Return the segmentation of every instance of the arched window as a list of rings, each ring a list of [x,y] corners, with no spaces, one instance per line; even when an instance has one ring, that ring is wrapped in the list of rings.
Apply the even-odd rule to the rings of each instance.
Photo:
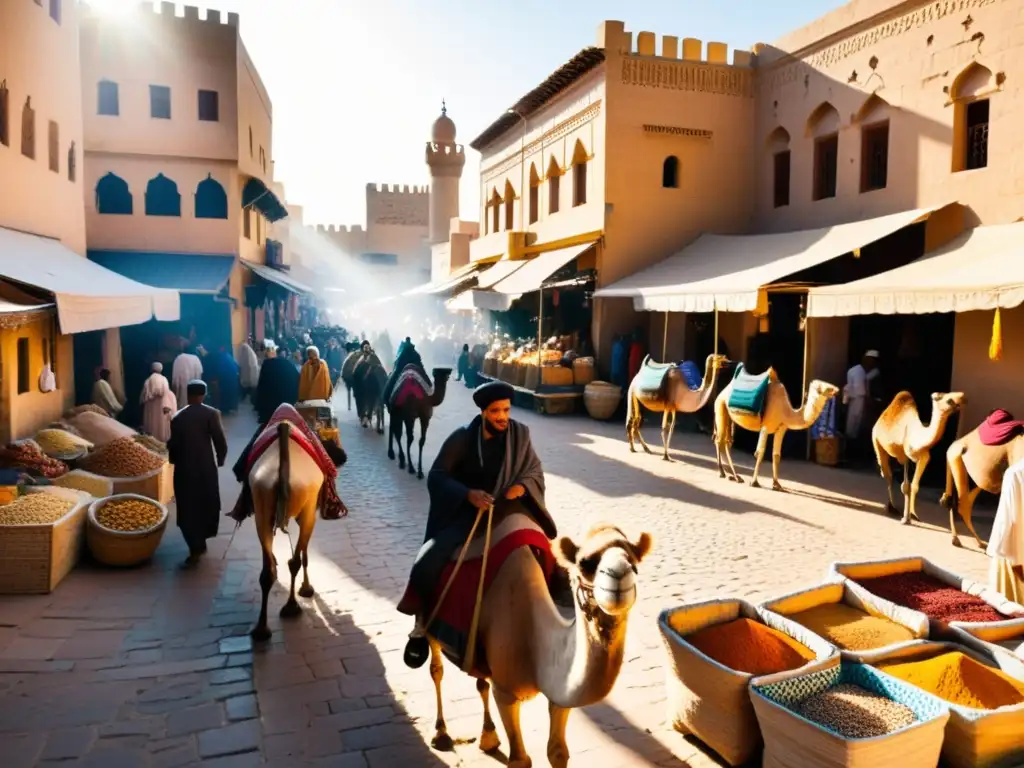
[[[771,159],[772,166],[773,206],[776,208],[788,206],[790,202],[791,160],[790,135],[783,127],[779,126],[774,129],[767,139],[766,147]]]
[[[71,183],[76,181],[76,166],[77,162],[76,151],[76,146],[74,141],[72,141],[69,146],[67,159],[68,179]]]
[[[21,150],[23,155],[34,160],[36,155],[35,148],[36,144],[35,139],[35,112],[31,105],[31,97],[27,97],[23,108],[22,117],[22,123]]]
[[[679,161],[677,157],[673,156],[667,156],[663,162],[662,177],[662,184],[663,188],[678,188],[679,184],[678,174],[679,168]]]
[[[492,233],[500,231],[500,206],[501,200],[496,188],[492,189],[492,193],[489,207],[491,208],[491,231]]]
[[[813,200],[819,200],[836,197],[838,169],[838,135],[840,124],[839,112],[827,101],[819,105],[810,115],[807,122],[807,134],[814,139],[814,159]]]
[[[128,185],[123,179],[112,173],[108,173],[98,181],[95,190],[97,213],[104,214],[131,215],[133,211],[133,199]]]
[[[868,97],[855,116],[856,122],[860,125],[861,135],[861,158],[860,189],[862,193],[887,188],[888,153],[889,147],[889,115],[888,104],[879,96],[873,94]]]
[[[177,217],[181,215],[181,197],[175,182],[165,177],[161,172],[148,182],[145,197],[145,213],[149,216],[162,216]]]
[[[505,231],[512,231],[514,228],[514,206],[516,197],[515,192],[510,182],[506,179],[504,202],[505,224]]]
[[[952,164],[953,172],[978,169],[987,167],[990,114],[990,96],[998,90],[998,84],[988,68],[976,62],[972,62],[954,79],[950,92],[954,107],[953,153]]]
[[[577,140],[575,144],[572,160],[573,172],[573,206],[576,207],[587,203],[587,165],[589,158],[585,150],[581,141]]]
[[[195,219],[228,219],[228,206],[227,197],[224,187],[209,175],[206,179],[200,182],[197,187],[195,195]]]
[[[6,80],[0,80],[0,144],[6,146],[10,146],[9,115],[9,91],[7,87]]]
[[[548,214],[556,214],[559,210],[560,196],[560,178],[562,171],[556,159],[552,157],[549,163],[547,175],[548,185],[549,209]]]
[[[535,164],[531,163],[530,169],[529,190],[529,223],[537,223],[539,216],[539,195],[540,179]]]

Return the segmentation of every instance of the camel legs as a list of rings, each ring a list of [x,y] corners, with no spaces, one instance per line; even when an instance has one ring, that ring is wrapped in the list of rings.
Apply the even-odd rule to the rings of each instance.
[[[663,453],[663,459],[670,462],[673,461],[670,456],[669,449],[670,444],[674,430],[676,415],[676,411],[666,409],[663,415],[662,434],[664,455]]]
[[[550,727],[547,751],[549,763],[552,768],[567,768],[569,760],[569,753],[565,733],[568,718],[571,710],[566,708],[559,707],[549,702],[549,709]]]
[[[383,436],[385,430],[384,423],[384,409],[382,404],[378,404],[375,409],[376,419],[376,433]]]
[[[423,450],[426,440],[426,435],[429,422],[427,418],[421,417],[419,421],[420,427],[420,437],[418,443],[418,458],[417,479],[423,479],[424,477],[422,465]],[[410,448],[410,470],[411,468],[411,446]]]
[[[915,469],[910,491],[910,499],[909,514],[912,519],[921,521],[916,511],[916,502],[921,480],[930,461],[930,453],[925,452],[915,464]],[[909,520],[904,523],[908,524]]]
[[[346,385],[347,397],[347,406],[349,411],[353,410],[352,409],[352,391],[350,387]]]
[[[910,461],[901,462],[902,474],[902,478],[900,489],[904,499],[904,511],[900,522],[905,525],[909,525],[911,521],[911,477],[909,469]]]
[[[784,490],[780,483],[779,476],[779,469],[781,461],[781,456],[784,437],[787,431],[785,427],[780,427],[773,437],[772,458],[773,490],[780,491]]]
[[[520,701],[513,696],[507,694],[498,687],[493,686],[494,697],[509,743],[508,768],[532,768],[532,761],[526,751],[520,724]]]
[[[497,750],[501,744],[490,710],[490,684],[488,680],[481,678],[476,681],[476,688],[482,699],[484,716],[482,731],[479,743],[482,752],[491,753]]]
[[[891,515],[898,514],[895,502],[893,490],[893,481],[890,458],[877,441],[873,441],[874,445],[874,449],[881,476],[885,480],[888,497],[887,513]]]
[[[316,507],[315,505],[303,511],[299,518],[299,542],[296,548],[296,558],[301,551],[301,560],[303,572],[303,579],[302,584],[298,591],[299,596],[306,598],[312,598],[315,593],[308,576],[308,544],[314,530],[316,519]]]
[[[262,594],[260,615],[256,625],[250,634],[254,641],[261,642],[268,640],[271,636],[271,632],[267,624],[267,614],[269,594],[277,576],[276,561],[273,554],[273,520],[268,516],[263,518],[257,513],[256,519],[258,532],[260,538],[262,553],[262,568],[259,579]],[[262,522],[262,528],[258,525]]]
[[[414,440],[415,426],[415,420],[411,419],[405,422],[406,438],[407,445],[406,452],[408,459],[408,470],[409,474],[417,473],[412,460],[412,453],[411,451]],[[400,454],[400,468],[403,468],[401,452]]]
[[[950,525],[953,546],[961,547],[956,528],[955,517],[958,513],[969,531],[974,537],[979,547],[983,549],[984,545],[973,526],[972,519],[973,505],[977,496],[982,490],[979,485],[970,490],[970,477],[960,455],[956,455],[947,459],[947,471],[946,490],[939,503],[949,507],[950,513]]]
[[[435,686],[437,714],[435,725],[435,734],[431,741],[431,746],[440,751],[451,751],[455,748],[453,741],[448,733],[443,713],[441,686],[444,674],[443,661],[439,645],[431,639],[430,644],[430,674]]]
[[[289,598],[281,609],[280,614],[281,618],[293,618],[299,615],[302,610],[296,599],[296,584],[298,572],[308,561],[307,548],[312,535],[315,521],[315,501],[313,506],[304,508],[299,515],[299,534],[292,556],[288,561],[288,566],[291,578]],[[308,588],[310,597],[314,593],[308,581],[308,575],[304,575],[303,590]]]
[[[755,464],[751,483],[751,487],[756,488],[760,487],[758,477],[761,464],[765,453],[767,449],[768,433],[763,425],[758,434],[758,440],[755,452]]]
[[[638,399],[631,391],[629,395],[632,399],[632,416],[631,420],[627,421],[627,437],[629,438],[631,451],[635,452],[633,445],[633,439],[637,440],[646,453],[651,454],[652,452],[649,446],[644,439],[641,431],[642,421],[642,416],[641,405]]]
[[[734,427],[728,414],[727,407],[723,401],[715,400],[715,426],[714,435],[717,459],[721,478],[727,478],[722,462],[723,453],[727,461],[730,471],[729,480],[737,482],[744,482],[737,473],[731,457],[732,431]]]

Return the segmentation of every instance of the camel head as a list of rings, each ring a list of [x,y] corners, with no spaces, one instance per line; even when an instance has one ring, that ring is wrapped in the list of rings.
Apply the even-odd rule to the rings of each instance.
[[[435,384],[442,382],[447,382],[452,372],[452,368],[432,368],[432,376]]]
[[[560,537],[555,548],[555,556],[559,563],[568,570],[577,588],[577,599],[589,604],[580,606],[584,611],[598,609],[609,617],[622,617],[631,609],[636,599],[636,586],[637,566],[651,550],[652,539],[649,533],[642,533],[635,543],[630,542],[622,531],[610,525],[601,525],[591,530],[579,546],[567,537]]]
[[[708,356],[706,363],[711,365],[716,370],[720,370],[727,366],[730,362],[727,356],[723,355],[717,355],[713,354]]]
[[[821,401],[826,402],[836,396],[839,391],[838,387],[822,380],[814,380],[809,384],[807,402]]]
[[[931,397],[933,405],[933,412],[951,414],[957,412],[966,404],[967,400],[966,395],[961,392],[951,392],[949,393],[932,393]]]

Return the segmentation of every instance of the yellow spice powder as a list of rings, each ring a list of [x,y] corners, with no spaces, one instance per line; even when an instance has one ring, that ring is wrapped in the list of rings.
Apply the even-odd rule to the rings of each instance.
[[[793,620],[828,640],[841,649],[852,651],[866,651],[915,639],[912,631],[890,620],[872,616],[845,603],[831,603],[821,605],[788,616]]]

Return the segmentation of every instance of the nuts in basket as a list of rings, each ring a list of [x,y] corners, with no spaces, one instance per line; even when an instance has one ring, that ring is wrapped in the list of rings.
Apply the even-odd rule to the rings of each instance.
[[[165,463],[163,458],[140,445],[131,437],[123,437],[114,440],[92,453],[80,462],[80,466],[87,471],[107,477],[120,478],[137,477],[160,469]]]
[[[148,529],[159,523],[163,516],[161,509],[153,504],[137,499],[119,499],[105,503],[95,513],[96,520],[103,527],[114,531],[129,532],[140,531]]]
[[[28,494],[20,497],[9,504],[0,507],[0,525],[16,526],[21,525],[48,525],[56,522],[65,516],[75,506],[75,502],[51,493],[42,492]]]
[[[52,457],[68,456],[80,453],[91,448],[92,444],[62,429],[48,428],[39,431],[35,436],[34,440],[45,454]]]

